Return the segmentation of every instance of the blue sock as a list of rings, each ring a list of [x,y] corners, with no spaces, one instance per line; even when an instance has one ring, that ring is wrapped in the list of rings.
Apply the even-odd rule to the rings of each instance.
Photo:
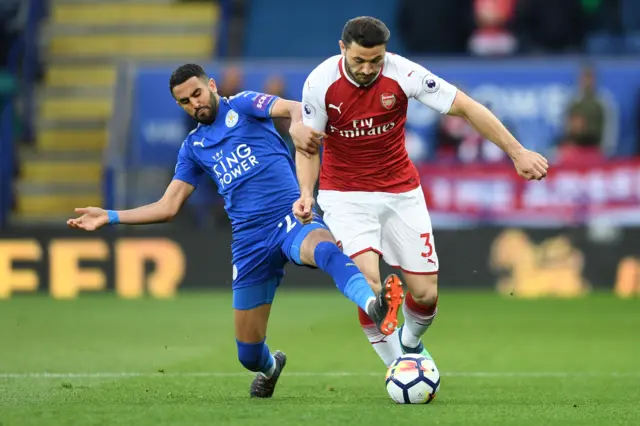
[[[343,254],[335,243],[326,241],[318,244],[315,249],[314,256],[316,265],[321,269],[331,275],[339,290],[348,298],[359,306],[363,310],[367,313],[367,305],[370,299],[376,297],[365,278],[353,261],[347,256]]]
[[[270,377],[273,372],[275,361],[270,352],[268,347],[264,341],[257,343],[245,343],[237,340],[238,359],[245,368],[251,371],[257,372],[261,372]]]

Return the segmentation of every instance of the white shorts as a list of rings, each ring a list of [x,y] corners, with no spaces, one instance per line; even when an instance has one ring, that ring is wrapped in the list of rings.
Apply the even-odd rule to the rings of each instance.
[[[324,212],[324,220],[337,240],[341,243],[343,252],[352,258],[368,251],[373,251],[382,256],[386,263],[405,272],[419,274],[437,274],[439,264],[433,239],[431,222],[422,188],[418,188],[405,193],[365,192],[348,192],[323,190],[319,191],[318,203]]]

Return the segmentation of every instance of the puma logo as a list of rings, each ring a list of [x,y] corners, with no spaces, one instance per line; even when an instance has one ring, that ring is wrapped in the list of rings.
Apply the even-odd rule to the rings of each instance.
[[[342,106],[344,102],[342,102],[337,106],[336,106],[332,104],[328,104],[328,106],[331,110],[331,108],[337,110],[340,115],[341,113],[341,106]]]
[[[429,263],[433,263],[432,264],[436,265],[436,262],[435,261],[431,259],[427,259],[428,264]]]
[[[193,142],[193,146],[197,146],[198,145],[202,147],[204,147],[204,138],[200,141],[195,141]]]
[[[414,70],[413,70],[409,72],[408,77],[412,77],[411,76],[414,72]]]

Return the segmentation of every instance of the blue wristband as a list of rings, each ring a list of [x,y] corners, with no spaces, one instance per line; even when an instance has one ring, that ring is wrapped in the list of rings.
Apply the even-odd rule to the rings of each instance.
[[[109,222],[109,224],[118,224],[120,223],[119,216],[117,212],[112,210],[107,210]]]

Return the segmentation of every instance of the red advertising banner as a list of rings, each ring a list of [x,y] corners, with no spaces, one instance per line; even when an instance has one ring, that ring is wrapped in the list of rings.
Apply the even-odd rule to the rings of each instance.
[[[497,165],[493,164],[453,165],[436,164],[421,166],[419,170],[430,213],[434,216],[436,226],[463,222],[510,223],[560,225],[584,223],[596,220],[606,221],[612,224],[640,224],[640,159],[631,159],[585,164],[574,163],[552,166],[549,175],[542,181],[526,181],[518,176],[510,163]]]

